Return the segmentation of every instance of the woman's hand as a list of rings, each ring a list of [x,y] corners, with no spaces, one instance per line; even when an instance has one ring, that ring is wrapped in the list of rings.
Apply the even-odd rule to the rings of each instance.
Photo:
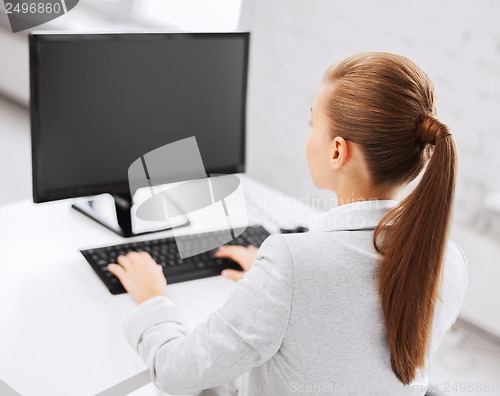
[[[108,270],[118,278],[126,290],[137,303],[141,303],[150,298],[156,296],[162,296],[166,295],[166,279],[163,273],[162,266],[156,263],[149,253],[145,252],[130,252],[117,258],[118,264],[112,263],[107,265]]]
[[[242,279],[245,273],[249,271],[252,265],[255,260],[258,249],[252,245],[247,246],[249,247],[230,245],[224,245],[219,247],[215,253],[215,257],[220,258],[228,258],[233,260],[239,264],[243,269],[243,271],[240,271],[232,269],[226,269],[221,272],[221,275],[234,280],[238,280]]]

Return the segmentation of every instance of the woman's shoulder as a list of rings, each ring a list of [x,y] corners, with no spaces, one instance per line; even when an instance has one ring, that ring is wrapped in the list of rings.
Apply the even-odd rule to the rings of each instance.
[[[450,307],[457,316],[465,297],[468,282],[468,265],[466,257],[463,251],[455,241],[449,239],[448,242],[442,271],[440,297],[443,303]]]
[[[286,257],[291,260],[294,258],[301,257],[304,252],[310,255],[318,254],[325,251],[325,249],[331,249],[335,242],[335,238],[332,232],[328,233],[322,232],[319,233],[309,232],[303,233],[273,234],[265,240],[260,249],[265,252],[268,251],[273,250],[278,253],[279,256]]]
[[[454,317],[458,316],[466,292],[468,281],[468,265],[465,254],[457,243],[450,239],[448,242],[443,267],[441,281],[441,287],[439,296],[441,301]]]
[[[460,312],[467,288],[468,278],[468,266],[466,257],[463,251],[457,243],[450,239],[447,245],[444,264],[442,273],[440,289],[434,316],[432,345],[431,352],[435,351],[441,342],[444,334],[456,320]]]
[[[449,238],[448,242],[445,257],[445,269],[449,268],[455,273],[467,276],[468,274],[468,264],[466,256],[464,252],[461,248],[456,242]]]
[[[273,234],[263,243],[259,251],[263,255],[268,256],[271,260],[293,268],[299,272],[317,271],[323,268],[331,274],[350,266],[354,262],[376,261],[372,240],[372,235],[367,233],[340,231],[333,232],[310,232],[291,234]],[[368,266],[360,266],[366,268]]]

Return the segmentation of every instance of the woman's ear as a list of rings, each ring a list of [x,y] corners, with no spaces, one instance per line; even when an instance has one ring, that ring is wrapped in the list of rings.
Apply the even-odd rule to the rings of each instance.
[[[330,157],[330,164],[333,169],[339,169],[345,164],[349,157],[349,148],[347,142],[343,137],[337,136],[332,140],[331,145],[332,150]]]

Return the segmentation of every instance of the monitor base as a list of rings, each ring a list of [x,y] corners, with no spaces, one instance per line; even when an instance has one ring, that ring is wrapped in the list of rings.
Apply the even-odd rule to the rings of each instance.
[[[132,201],[131,196],[117,195],[113,195],[114,207],[114,214],[108,203],[107,208],[103,208],[101,202],[97,199],[80,200],[72,205],[72,208],[83,214],[122,237],[130,237],[152,233],[189,225],[190,221],[186,216],[174,218],[172,222],[168,225],[162,224],[159,228],[142,230],[135,229],[133,222]]]

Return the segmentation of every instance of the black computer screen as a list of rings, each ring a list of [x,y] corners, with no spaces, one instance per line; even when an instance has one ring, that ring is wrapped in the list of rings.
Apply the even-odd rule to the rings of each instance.
[[[244,170],[245,111],[249,33],[137,33],[133,34],[34,34],[30,36],[30,65],[34,201],[39,202],[102,193],[125,193],[128,188],[127,170],[134,160],[154,149],[187,137],[195,135],[207,173],[230,173]]]

